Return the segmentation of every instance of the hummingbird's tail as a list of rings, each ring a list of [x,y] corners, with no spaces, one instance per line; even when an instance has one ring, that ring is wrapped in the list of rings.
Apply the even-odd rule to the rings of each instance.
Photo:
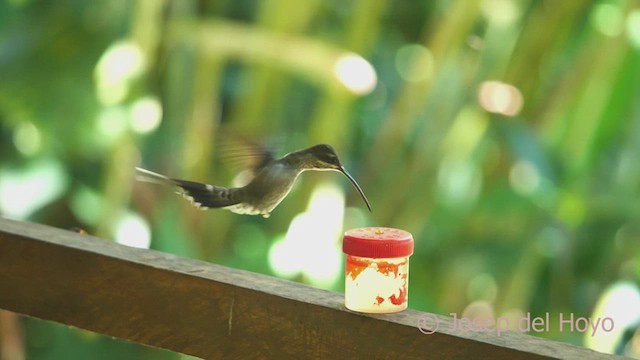
[[[234,189],[189,181],[176,179],[144,169],[136,167],[137,173],[136,180],[141,181],[155,183],[167,183],[175,186],[179,189],[178,193],[191,202],[195,206],[201,209],[214,208],[221,208],[231,206],[241,202],[235,198]]]
[[[136,180],[139,181],[153,183],[169,183],[174,184],[171,178],[142,168],[136,167],[137,174],[136,175]]]

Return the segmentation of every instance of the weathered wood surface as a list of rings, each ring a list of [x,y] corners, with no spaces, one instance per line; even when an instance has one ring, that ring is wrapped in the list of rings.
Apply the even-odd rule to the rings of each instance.
[[[426,336],[416,327],[421,318],[434,315],[409,309],[401,313],[384,315],[365,315],[346,310],[343,305],[343,294],[317,289],[297,283],[150,250],[130,248],[102,239],[41,225],[0,219],[0,308],[93,331],[115,337],[204,358],[284,358],[319,359],[339,358],[466,359],[533,359],[548,358],[581,359],[606,356],[586,349],[512,332],[503,333],[499,337],[492,333],[460,333],[452,330],[452,320],[438,315],[439,327],[436,333]]]

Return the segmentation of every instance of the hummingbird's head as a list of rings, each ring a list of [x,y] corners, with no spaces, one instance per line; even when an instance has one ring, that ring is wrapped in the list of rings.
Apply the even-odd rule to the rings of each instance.
[[[320,144],[301,151],[307,154],[306,164],[305,168],[311,170],[331,170],[338,171],[345,175],[357,190],[366,204],[370,212],[372,210],[369,202],[363,191],[355,180],[347,171],[341,163],[335,150],[331,145],[325,144]]]
[[[340,171],[343,167],[334,148],[330,145],[326,144],[320,144],[306,149],[308,156],[307,163],[308,161],[307,167],[311,169],[318,170],[336,170]]]

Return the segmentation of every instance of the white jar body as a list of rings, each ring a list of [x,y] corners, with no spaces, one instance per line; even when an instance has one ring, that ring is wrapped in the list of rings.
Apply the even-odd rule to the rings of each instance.
[[[345,305],[349,310],[368,313],[389,313],[398,312],[406,309],[408,304],[408,287],[409,257],[391,258],[370,258],[347,255],[346,260],[345,283]]]

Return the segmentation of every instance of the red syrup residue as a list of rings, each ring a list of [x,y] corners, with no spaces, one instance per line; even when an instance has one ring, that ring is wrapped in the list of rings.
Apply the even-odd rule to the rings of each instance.
[[[361,272],[367,268],[371,262],[371,261],[359,258],[353,257],[347,257],[346,265],[346,269],[347,275],[351,276],[352,280],[355,280]]]
[[[397,298],[395,294],[391,295],[393,296],[388,297],[392,304],[396,305],[400,305],[406,302],[407,298],[407,292],[406,287],[404,287],[399,289],[400,293],[400,294]]]
[[[369,267],[371,263],[375,261],[377,264],[377,271],[387,277],[390,273],[394,273],[394,277],[398,277],[398,272],[399,266],[403,266],[407,264],[406,260],[403,262],[396,264],[391,263],[386,261],[382,261],[368,260],[363,258],[353,257],[347,257],[346,270],[347,274],[354,280],[358,277],[358,275],[368,267]],[[407,275],[403,273],[402,278],[406,279]]]

